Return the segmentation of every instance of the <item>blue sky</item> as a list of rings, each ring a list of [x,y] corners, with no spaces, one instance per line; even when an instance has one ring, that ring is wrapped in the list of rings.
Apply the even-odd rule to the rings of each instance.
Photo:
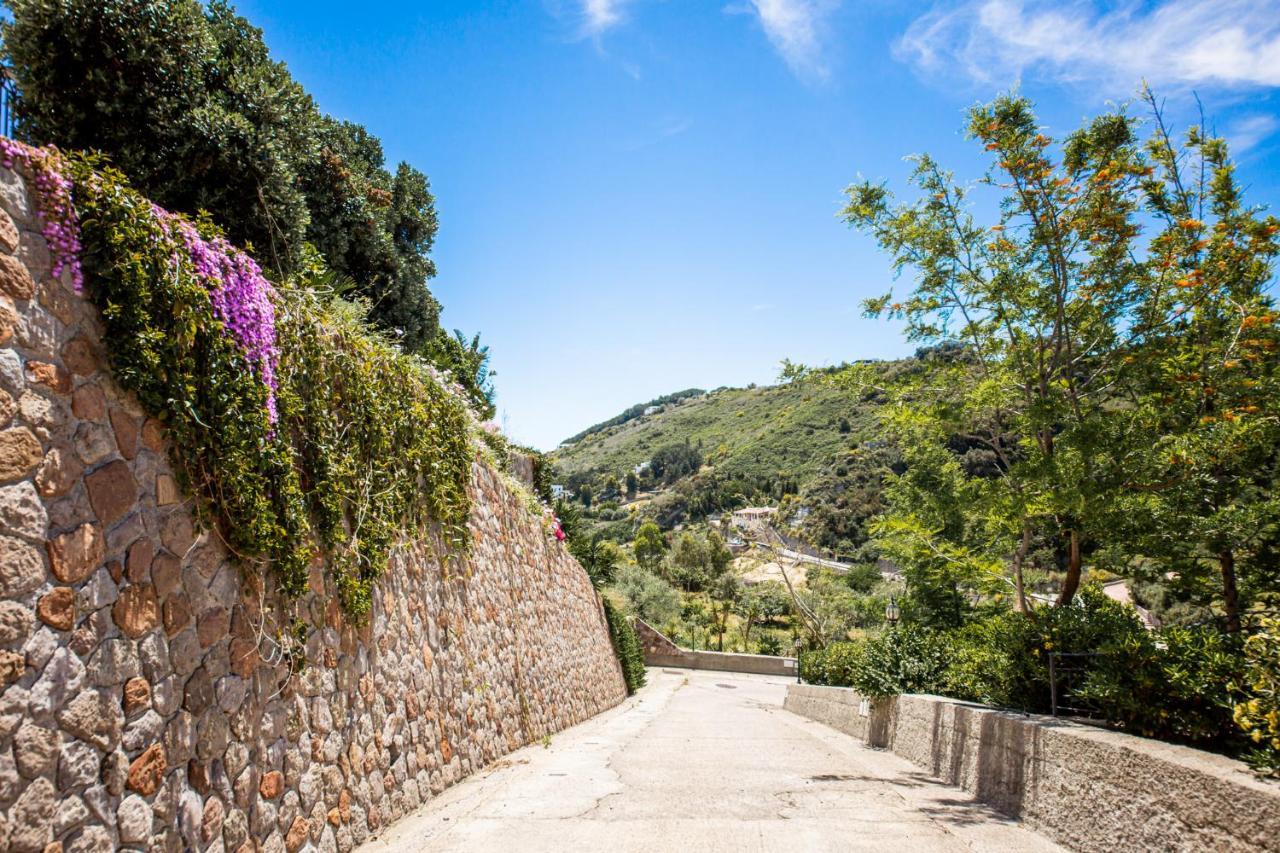
[[[783,357],[816,365],[910,352],[893,325],[861,318],[857,303],[892,284],[886,258],[837,220],[842,188],[862,176],[902,185],[905,155],[927,150],[966,178],[979,174],[983,154],[960,135],[965,108],[1018,84],[1035,101],[1050,132],[1064,132],[1111,103],[1131,98],[1143,77],[1158,87],[1176,121],[1192,119],[1198,93],[1213,124],[1233,141],[1253,202],[1275,204],[1280,177],[1280,0],[1172,0],[1111,4],[981,0],[913,4],[878,0],[554,0],[372,2],[353,7],[349,0],[242,0],[237,8],[266,32],[267,42],[328,113],[363,123],[382,139],[390,162],[406,159],[430,175],[440,215],[435,291],[447,326],[480,332],[492,348],[501,420],[509,435],[544,449],[627,406],[681,388],[771,382]]]

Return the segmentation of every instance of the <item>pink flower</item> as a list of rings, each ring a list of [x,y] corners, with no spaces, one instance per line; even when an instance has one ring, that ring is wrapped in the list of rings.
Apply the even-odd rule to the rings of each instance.
[[[73,203],[71,181],[61,173],[61,155],[52,145],[47,148],[34,148],[5,137],[0,137],[0,163],[11,170],[16,163],[22,163],[33,173],[38,204],[38,216],[42,224],[42,230],[52,258],[51,275],[57,279],[65,269],[70,270],[73,288],[80,293],[83,286],[83,273],[79,257],[81,247],[79,226]]]

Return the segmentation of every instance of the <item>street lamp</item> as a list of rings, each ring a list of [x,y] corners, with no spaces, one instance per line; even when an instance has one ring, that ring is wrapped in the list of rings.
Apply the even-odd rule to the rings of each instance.
[[[895,628],[900,616],[900,611],[895,598],[892,596],[885,610],[885,618],[891,628]]]

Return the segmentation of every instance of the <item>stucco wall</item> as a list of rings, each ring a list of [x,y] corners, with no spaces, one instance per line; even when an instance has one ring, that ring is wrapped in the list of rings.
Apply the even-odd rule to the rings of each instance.
[[[0,654],[0,850],[41,851],[53,842],[66,851],[130,848],[172,850],[348,850],[433,794],[511,750],[575,723],[621,701],[626,692],[596,595],[582,569],[552,540],[498,476],[478,464],[473,471],[472,549],[464,559],[452,559],[430,531],[408,531],[375,593],[371,619],[361,628],[345,623],[317,565],[308,595],[292,604],[271,595],[271,575],[245,574],[215,537],[195,524],[191,499],[177,488],[162,427],[114,384],[106,369],[96,312],[64,283],[49,278],[49,258],[21,178],[0,169]],[[294,612],[308,623],[305,670],[291,678],[273,636]]]
[[[1016,817],[1068,847],[1083,851],[1280,851],[1280,786],[1257,780],[1244,764],[1215,754],[1056,719],[1016,714],[933,696],[908,695],[870,704],[868,717],[858,717],[862,697],[849,689],[800,685],[789,688],[786,708],[864,739],[869,746],[886,747],[948,783],[963,788],[999,810]]]

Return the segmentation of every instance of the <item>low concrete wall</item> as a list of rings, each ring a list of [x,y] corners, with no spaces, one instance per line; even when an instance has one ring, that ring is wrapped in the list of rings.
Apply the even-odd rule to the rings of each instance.
[[[875,702],[865,698],[852,689],[823,687],[803,684],[789,686],[784,705],[786,709],[800,715],[823,723],[838,730],[863,740],[873,746],[882,746],[885,735],[884,724],[887,719],[886,702]]]
[[[795,676],[797,663],[795,659],[775,656],[687,650],[679,647],[664,635],[642,620],[636,619],[635,624],[637,634],[643,647],[646,666],[654,666],[751,673],[768,675]]]
[[[682,650],[679,655],[645,654],[646,665],[684,668],[702,670],[711,670],[785,676],[794,676],[796,672],[794,659],[773,656]]]
[[[785,708],[863,739],[868,745],[886,747],[946,782],[970,792],[980,800],[1024,822],[1070,848],[1083,851],[1158,850],[1280,851],[1280,785],[1260,782],[1242,763],[1211,753],[1051,718],[1016,714],[933,696],[909,695],[864,705],[862,696],[849,689],[796,685],[789,688]]]

